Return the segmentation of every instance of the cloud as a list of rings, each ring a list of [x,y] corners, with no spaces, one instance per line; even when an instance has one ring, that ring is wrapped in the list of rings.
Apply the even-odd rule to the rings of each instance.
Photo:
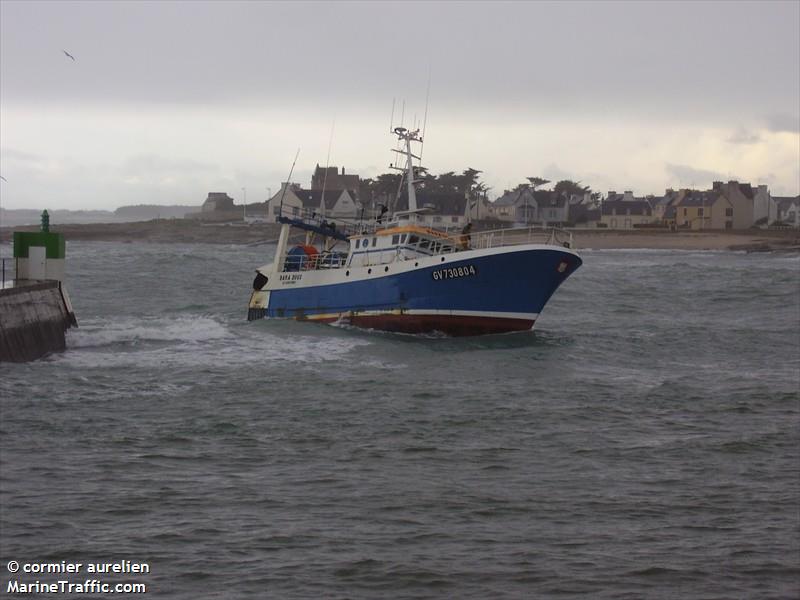
[[[45,158],[39,155],[14,149],[15,148],[2,148],[0,151],[0,157],[4,160],[16,161],[22,163],[33,163],[44,162]]]
[[[800,133],[800,114],[779,113],[770,115],[766,118],[767,127],[770,131],[778,133],[784,132],[793,133]]]
[[[127,159],[122,166],[122,171],[129,175],[143,173],[175,173],[188,174],[209,172],[218,169],[214,164],[188,159],[172,158],[160,156],[153,154],[140,154]]]
[[[741,126],[729,137],[727,141],[733,144],[752,145],[762,142],[760,137],[757,133],[752,133]]]
[[[714,171],[695,168],[688,165],[679,165],[666,163],[665,168],[670,177],[679,180],[681,187],[699,187],[710,184],[714,181],[722,181],[726,179],[725,175]],[[728,179],[736,179],[736,177],[732,177]]]
[[[120,167],[110,169],[110,174],[115,175],[118,180],[129,186],[170,187],[193,180],[204,180],[216,175],[219,170],[215,165],[208,163],[187,159],[163,157],[153,154],[141,154],[128,158]]]

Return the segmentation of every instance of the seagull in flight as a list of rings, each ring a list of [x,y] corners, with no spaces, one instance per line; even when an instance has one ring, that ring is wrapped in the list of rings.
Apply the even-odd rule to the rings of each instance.
[[[65,50],[62,50],[65,55],[74,61],[76,61],[76,59],[70,54]]]

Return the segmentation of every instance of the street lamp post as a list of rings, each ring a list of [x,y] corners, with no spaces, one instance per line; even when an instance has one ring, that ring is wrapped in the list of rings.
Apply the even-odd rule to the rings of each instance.
[[[243,192],[243,221],[246,222],[246,188],[244,187],[242,188],[241,188]]]

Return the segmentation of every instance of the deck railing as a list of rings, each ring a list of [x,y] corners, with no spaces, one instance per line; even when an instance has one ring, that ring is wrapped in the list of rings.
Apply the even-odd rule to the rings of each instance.
[[[532,243],[561,246],[567,248],[574,248],[573,236],[571,232],[556,228],[549,228],[531,226],[527,227],[508,228],[477,232],[471,233],[471,248],[489,248]]]
[[[571,232],[557,229],[546,229],[534,227],[502,229],[472,233],[467,240],[465,233],[432,239],[425,239],[412,243],[406,243],[395,248],[373,249],[366,250],[363,266],[371,266],[403,260],[403,251],[409,251],[418,255],[436,256],[450,254],[466,250],[493,248],[526,244],[535,244],[552,245],[573,249],[573,237]],[[310,256],[285,254],[279,259],[285,271],[325,270],[342,268],[347,265],[347,253],[322,253]]]
[[[298,271],[330,269],[336,269],[345,266],[347,255],[321,253],[312,256],[296,255],[284,255],[283,265],[285,271]]]

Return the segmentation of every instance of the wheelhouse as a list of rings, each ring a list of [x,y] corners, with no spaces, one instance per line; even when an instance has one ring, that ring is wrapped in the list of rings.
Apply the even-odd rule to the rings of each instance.
[[[348,266],[363,266],[386,263],[454,252],[458,249],[456,240],[445,233],[424,227],[413,225],[407,225],[400,227],[389,227],[377,230],[371,233],[355,235],[350,238],[350,252],[347,263]]]

